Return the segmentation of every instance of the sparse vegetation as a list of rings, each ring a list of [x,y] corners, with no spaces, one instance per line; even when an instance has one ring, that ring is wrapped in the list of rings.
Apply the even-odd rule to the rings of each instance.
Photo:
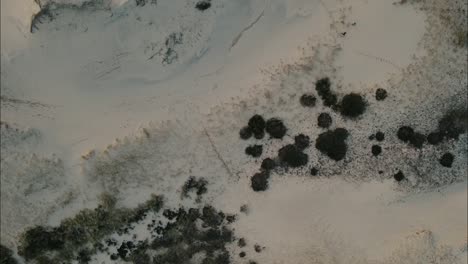
[[[316,148],[321,152],[325,154],[332,159],[336,161],[342,160],[345,156],[347,151],[347,147],[346,140],[349,134],[347,130],[343,128],[337,128],[337,129],[325,132],[319,135],[316,141]]]
[[[27,260],[31,260],[50,259],[56,261],[61,261],[75,259],[79,258],[83,259],[97,249],[94,249],[89,253],[86,247],[89,243],[93,244],[97,243],[104,238],[114,232],[123,233],[125,226],[142,220],[146,215],[150,211],[158,212],[163,206],[163,200],[161,196],[154,195],[145,203],[133,209],[121,208],[116,208],[114,198],[107,195],[103,195],[99,206],[94,209],[85,209],[81,211],[74,217],[63,220],[59,227],[48,227],[38,226],[30,228],[23,233],[20,239],[20,244],[17,252]]]
[[[18,262],[14,259],[12,250],[2,245],[0,245],[0,264],[17,264]]]

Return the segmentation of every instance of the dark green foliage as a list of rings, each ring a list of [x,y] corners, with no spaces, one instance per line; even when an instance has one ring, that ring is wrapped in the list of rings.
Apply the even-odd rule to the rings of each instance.
[[[249,139],[252,135],[253,133],[250,127],[249,126],[245,126],[247,127],[244,127],[240,130],[239,135],[241,139],[245,140]]]
[[[423,145],[426,139],[426,136],[420,133],[417,132],[416,131],[410,139],[410,144],[415,147],[418,148],[422,148]]]
[[[309,94],[303,94],[300,98],[300,104],[305,107],[314,107],[316,104],[316,100],[317,100],[313,95]]]
[[[453,154],[449,153],[445,153],[440,159],[439,161],[442,166],[449,168],[451,167],[455,158]]]
[[[336,105],[337,101],[337,96],[330,90],[331,84],[329,78],[322,78],[316,82],[316,90],[318,94],[322,99],[324,105],[329,107],[332,106]]]
[[[265,158],[262,162],[261,167],[261,169],[268,171],[269,171],[275,168],[276,167],[276,163],[273,159],[269,158]]]
[[[234,239],[232,231],[226,227],[224,223],[225,215],[211,206],[205,206],[200,213],[197,209],[192,208],[187,211],[180,209],[175,222],[168,224],[162,231],[161,236],[157,238],[151,243],[150,247],[159,253],[153,258],[153,263],[172,263],[176,264],[189,263],[190,259],[196,254],[201,252],[205,252],[205,258],[202,263],[229,263],[229,254],[226,250],[226,244],[231,243]],[[203,229],[199,229],[196,224],[197,219],[202,222]]]
[[[18,262],[14,259],[12,250],[2,245],[0,245],[0,264],[17,264]]]
[[[412,138],[414,134],[414,130],[411,127],[407,126],[403,126],[401,127],[400,127],[397,133],[397,137],[404,142],[408,142]]]
[[[284,165],[295,168],[303,166],[307,164],[308,162],[308,155],[302,152],[303,151],[296,146],[297,145],[290,144],[283,147],[278,151],[278,155],[279,159]]]
[[[468,110],[463,110],[451,111],[440,120],[438,128],[442,136],[451,139],[458,139],[459,135],[465,133],[468,127]]]
[[[378,88],[376,91],[375,96],[377,101],[381,101],[386,99],[387,95],[387,91],[386,90],[382,88]]]
[[[197,2],[195,6],[197,10],[204,11],[211,7],[211,5],[210,1],[205,0]]]
[[[355,118],[361,115],[365,112],[366,108],[366,103],[364,99],[361,95],[353,93],[344,96],[341,102],[340,108],[341,112],[342,115],[348,117]]]
[[[264,131],[266,123],[264,119],[261,115],[256,114],[250,118],[248,122],[248,126],[252,132],[255,136],[255,138],[259,139],[263,138],[264,134]]]
[[[245,150],[245,152],[248,156],[249,155],[253,157],[256,158],[261,156],[263,151],[263,146],[261,145],[250,145],[252,146],[248,146]]]
[[[119,231],[131,223],[137,222],[144,218],[149,211],[159,212],[163,205],[163,197],[154,195],[148,201],[134,209],[120,208],[115,208],[115,199],[104,194],[101,198],[101,203],[96,209],[85,209],[81,211],[74,217],[63,220],[59,227],[45,227],[39,226],[28,229],[20,238],[20,245],[18,249],[19,254],[28,260],[37,259],[47,259],[51,256],[58,261],[76,259],[81,263],[86,263],[88,256],[92,253],[87,249],[83,248],[86,244],[91,243],[95,245],[101,240],[111,233]]]
[[[371,150],[373,155],[376,156],[378,156],[380,153],[381,155],[382,149],[381,147],[377,145],[373,145]]]
[[[196,195],[199,197],[206,193],[207,191],[207,187],[208,181],[203,178],[196,179],[195,177],[191,176],[184,184],[182,188],[182,198],[188,197],[190,192],[195,191]]]
[[[405,177],[402,171],[398,171],[394,176],[394,179],[398,182],[399,182],[405,179]]]
[[[300,135],[295,136],[294,141],[295,139],[295,145],[298,149],[303,150],[310,146],[310,137],[306,135],[302,134],[298,134]]]
[[[331,126],[332,122],[332,120],[331,116],[327,113],[322,113],[318,116],[317,121],[317,123],[319,127],[323,128],[327,128]]]
[[[345,141],[348,136],[348,131],[343,128],[337,128],[337,129],[325,132],[319,135],[316,141],[316,148],[321,152],[336,161],[342,160],[345,156],[347,151],[347,145]]]
[[[64,238],[63,234],[59,228],[55,228],[38,226],[29,229],[25,232],[21,238],[20,242],[20,246],[18,249],[18,254],[22,256],[27,260],[33,259],[38,256],[47,251],[58,251],[64,248]]]
[[[270,118],[266,123],[266,131],[271,137],[281,139],[284,137],[287,131],[287,129],[282,121],[276,118]]]
[[[375,134],[375,136],[376,140],[380,142],[383,141],[384,141],[385,137],[384,133],[379,131]]]
[[[258,192],[259,191],[265,191],[268,187],[268,180],[270,176],[268,172],[266,171],[261,171],[263,172],[256,173],[251,179],[251,187],[254,191]]]

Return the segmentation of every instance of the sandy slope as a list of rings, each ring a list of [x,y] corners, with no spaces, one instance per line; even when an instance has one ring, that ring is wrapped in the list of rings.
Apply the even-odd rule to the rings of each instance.
[[[204,13],[194,10],[192,2],[159,0],[156,6],[136,7],[133,2],[107,2],[93,9],[62,8],[53,21],[39,24],[37,33],[29,33],[29,20],[39,8],[30,1],[2,0],[2,121],[21,129],[17,131],[2,126],[2,225],[1,242],[11,246],[15,245],[15,236],[28,225],[43,223],[57,224],[63,217],[73,215],[79,208],[94,206],[96,194],[104,190],[118,195],[123,205],[135,205],[156,191],[168,195],[171,206],[180,203],[177,190],[189,175],[204,176],[210,181],[210,196],[205,200],[234,213],[243,204],[249,204],[252,212],[236,223],[236,234],[266,246],[265,254],[247,253],[262,263],[368,263],[415,263],[407,254],[422,262],[443,255],[466,256],[466,133],[460,140],[442,148],[429,147],[418,153],[389,137],[385,147],[389,154],[379,161],[352,162],[368,155],[367,136],[377,128],[394,135],[397,126],[410,121],[426,132],[430,131],[445,112],[455,106],[466,104],[466,99],[458,95],[466,91],[466,48],[455,47],[449,41],[451,32],[435,10],[446,7],[437,1],[428,3],[434,10],[422,5],[396,5],[389,1],[261,0],[217,1]],[[297,105],[298,96],[309,90],[316,78],[330,76],[339,94],[358,90],[374,105],[373,94],[376,87],[384,87],[391,93],[386,103],[372,108],[360,122],[350,122],[334,115],[336,126],[347,126],[353,133],[350,159],[337,165],[309,149],[312,162],[324,165],[324,179],[310,179],[306,169],[275,176],[267,193],[253,193],[249,187],[249,178],[260,165],[243,154],[246,143],[239,143],[238,131],[255,112],[284,118],[292,133],[307,132],[314,139],[318,132],[312,124],[321,108],[305,113]],[[429,162],[420,169],[434,179],[403,186],[396,186],[390,178],[395,167],[410,169],[421,160]],[[444,170],[433,164],[437,156],[449,150],[459,154],[453,170]],[[214,153],[202,127],[207,128],[235,178],[229,175]],[[166,64],[167,39],[180,33],[182,41],[171,46],[178,58]],[[460,182],[440,189],[428,188],[434,182],[446,184],[451,178]],[[274,141],[266,146],[266,155],[274,154],[282,142]],[[375,176],[375,168],[387,170],[384,176]]]

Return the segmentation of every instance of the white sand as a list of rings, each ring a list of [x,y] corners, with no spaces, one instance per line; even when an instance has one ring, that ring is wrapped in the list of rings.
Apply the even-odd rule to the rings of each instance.
[[[157,6],[135,7],[133,1],[106,1],[103,9],[88,11],[62,10],[62,15],[50,23],[40,24],[38,33],[29,33],[31,16],[39,10],[32,0],[2,0],[1,86],[3,98],[24,100],[19,102],[2,101],[1,120],[28,132],[22,134],[2,129],[1,242],[13,247],[17,234],[29,225],[49,223],[53,224],[85,207],[95,206],[96,195],[103,190],[117,193],[122,205],[132,206],[148,198],[153,191],[167,195],[171,207],[181,203],[177,190],[189,175],[204,176],[210,181],[208,201],[227,211],[237,212],[241,204],[248,204],[252,212],[235,223],[236,235],[267,247],[261,255],[249,250],[248,256],[263,263],[424,263],[448,252],[466,264],[467,205],[466,200],[466,134],[458,143],[448,144],[444,149],[428,147],[419,153],[390,138],[397,126],[413,118],[423,132],[429,132],[447,109],[467,102],[459,95],[466,91],[466,48],[456,48],[447,40],[453,35],[435,11],[420,11],[418,5],[395,5],[389,0],[315,0],[272,0],[214,1],[213,7],[200,14],[187,1],[159,0]],[[339,94],[354,91],[362,92],[373,104],[363,120],[351,123],[333,114],[337,126],[346,126],[352,133],[349,161],[370,153],[366,137],[377,128],[385,130],[388,154],[379,161],[361,164],[357,161],[337,165],[309,148],[311,162],[330,166],[322,172],[331,179],[311,179],[303,176],[308,170],[293,171],[283,176],[274,175],[267,193],[253,193],[249,186],[249,178],[260,165],[242,154],[247,142],[238,142],[238,131],[255,111],[284,118],[292,133],[307,132],[314,140],[318,132],[314,122],[320,107],[307,114],[298,105],[298,96],[312,88],[315,80],[323,75],[330,76]],[[432,164],[444,150],[458,153],[453,170],[442,169],[437,165],[424,165],[421,170],[443,184],[454,178],[459,182],[435,189],[413,180],[413,186],[399,187],[390,179],[395,166],[409,171],[421,159]],[[183,42],[174,48],[180,57],[173,63],[165,66],[158,52],[172,32],[183,32]],[[236,179],[230,179],[202,131],[202,125],[207,128]],[[373,93],[376,87],[386,87],[390,95],[385,104],[374,107]],[[266,155],[273,155],[281,143],[276,141],[266,147]],[[375,178],[376,167],[386,171],[382,178]],[[83,160],[82,155],[93,150],[95,154]],[[445,8],[444,3],[432,2],[438,7]],[[439,263],[451,263],[447,257]]]

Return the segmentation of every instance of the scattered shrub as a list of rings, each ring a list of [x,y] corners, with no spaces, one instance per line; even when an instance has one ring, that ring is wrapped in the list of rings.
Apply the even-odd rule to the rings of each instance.
[[[343,128],[337,128],[337,129],[330,131],[325,132],[319,135],[316,141],[316,148],[321,152],[336,161],[342,160],[345,156],[347,151],[347,145],[345,141],[348,136],[348,131]]]
[[[316,104],[316,97],[310,94],[303,94],[300,98],[300,104],[305,107],[314,107]]]
[[[282,139],[286,133],[287,129],[281,120],[280,120],[276,118],[270,118],[266,123],[266,132],[269,133],[270,136],[274,138]]]
[[[455,157],[454,156],[453,154],[449,153],[445,153],[440,159],[439,161],[441,165],[448,168],[452,167],[453,162]]]
[[[322,113],[317,117],[318,126],[322,128],[327,128],[331,126],[332,122],[332,117],[327,113]]]
[[[344,96],[341,102],[340,108],[341,112],[342,115],[348,117],[355,118],[361,115],[365,112],[366,108],[366,103],[364,99],[361,95],[353,93]]]
[[[261,145],[251,145],[246,148],[245,151],[246,154],[256,158],[261,156],[263,151],[263,146]]]
[[[307,164],[308,162],[308,155],[302,152],[303,151],[294,145],[290,144],[283,147],[278,151],[278,155],[279,159],[284,165],[294,168],[303,166]]]

